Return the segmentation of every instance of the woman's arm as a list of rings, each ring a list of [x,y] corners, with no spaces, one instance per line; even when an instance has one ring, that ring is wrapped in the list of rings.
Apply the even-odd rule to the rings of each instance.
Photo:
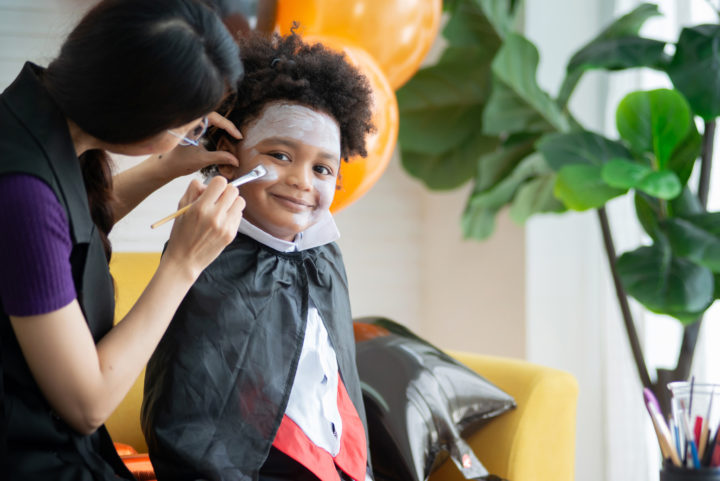
[[[221,151],[208,151],[201,147],[189,146],[178,146],[173,151],[163,154],[152,155],[140,163],[113,176],[113,188],[114,198],[110,201],[116,223],[131,211],[150,194],[177,177],[194,173],[206,166],[217,164],[238,166],[238,160],[229,152]],[[222,129],[239,139],[243,138],[236,127],[227,119],[214,112],[208,115],[209,124]]]
[[[53,408],[68,424],[81,433],[91,433],[101,425],[119,404],[147,362],[166,329],[175,311],[190,287],[201,272],[235,236],[244,205],[235,188],[227,185],[224,179],[214,179],[186,213],[175,222],[167,248],[156,273],[135,305],[120,323],[95,344],[77,301],[50,313],[32,316],[11,316],[11,322],[21,348],[36,381]],[[193,182],[180,204],[190,203],[204,189],[198,182]]]

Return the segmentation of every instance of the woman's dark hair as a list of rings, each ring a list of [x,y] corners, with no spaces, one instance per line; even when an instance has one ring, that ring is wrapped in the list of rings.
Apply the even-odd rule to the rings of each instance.
[[[62,112],[85,132],[105,142],[120,144],[144,140],[168,129],[186,124],[217,108],[242,75],[242,67],[236,43],[219,18],[209,6],[199,0],[104,0],[88,12],[66,39],[57,58],[51,62],[43,75],[44,84]],[[108,203],[112,190],[109,159],[103,151],[90,150],[80,158],[94,222],[107,234],[114,221]],[[109,243],[105,245],[109,257]]]
[[[341,137],[341,157],[346,160],[353,155],[367,156],[365,140],[368,133],[373,132],[372,115],[372,90],[366,77],[348,61],[344,54],[338,53],[320,44],[305,44],[296,33],[283,37],[276,34],[269,38],[256,33],[240,40],[240,49],[246,73],[237,86],[237,93],[229,107],[230,112],[227,116],[236,126],[242,126],[257,116],[268,103],[276,101],[287,101],[297,103],[328,114],[339,123]],[[223,133],[216,129],[209,137],[209,148],[214,148]]]

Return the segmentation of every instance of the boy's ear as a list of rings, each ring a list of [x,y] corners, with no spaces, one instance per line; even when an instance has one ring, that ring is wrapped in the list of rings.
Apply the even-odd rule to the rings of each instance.
[[[216,146],[216,150],[221,150],[229,152],[235,155],[240,141],[233,142],[225,135],[220,138]]]
[[[233,142],[224,135],[217,143],[216,150],[220,150],[229,152],[237,157],[238,155],[237,153],[239,142]],[[217,167],[219,173],[224,177],[229,180],[231,180],[235,178],[237,174],[237,167],[231,165],[223,164],[219,164]]]

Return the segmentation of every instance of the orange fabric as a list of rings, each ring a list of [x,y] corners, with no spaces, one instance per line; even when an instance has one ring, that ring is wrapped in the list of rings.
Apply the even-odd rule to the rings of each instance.
[[[148,454],[131,454],[121,455],[122,460],[130,471],[138,481],[156,481],[156,478],[153,467],[150,461]],[[133,451],[135,450],[130,447]]]
[[[322,481],[341,481],[336,466],[356,481],[365,481],[367,460],[366,441],[364,427],[341,380],[338,384],[338,407],[343,426],[339,452],[335,458],[327,451],[315,445],[295,422],[287,416],[284,416],[274,441],[273,446],[304,466]]]
[[[138,454],[136,450],[131,445],[123,443],[115,442],[114,446],[119,456],[122,457],[128,455],[133,455]]]

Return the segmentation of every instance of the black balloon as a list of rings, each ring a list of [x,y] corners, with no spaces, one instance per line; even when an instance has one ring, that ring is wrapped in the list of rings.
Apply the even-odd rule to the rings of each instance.
[[[490,419],[516,406],[513,398],[476,373],[417,336],[403,326],[384,318],[359,318],[354,322],[358,366],[367,416],[372,463],[376,481],[423,481],[449,456],[467,479],[493,479],[461,436],[477,429]]]
[[[236,38],[245,37],[252,30],[256,30],[263,33],[268,34],[274,30],[275,26],[277,7],[277,0],[210,0],[210,2],[216,6],[219,14],[228,29]]]

